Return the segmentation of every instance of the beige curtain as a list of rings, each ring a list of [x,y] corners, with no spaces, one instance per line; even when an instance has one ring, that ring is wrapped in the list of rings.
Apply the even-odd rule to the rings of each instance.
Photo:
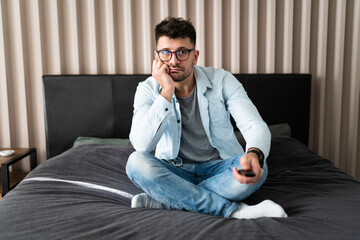
[[[37,148],[40,162],[45,160],[45,133],[41,76],[45,74],[79,74],[150,73],[154,47],[153,30],[155,25],[166,16],[179,16],[191,19],[197,30],[198,36],[197,47],[200,51],[199,65],[221,67],[234,73],[311,73],[313,77],[311,115],[310,146],[312,150],[329,159],[337,166],[360,180],[360,130],[359,126],[360,78],[360,1],[355,0],[191,0],[0,0],[0,147],[24,147],[33,146]],[[30,167],[25,164],[22,168]]]

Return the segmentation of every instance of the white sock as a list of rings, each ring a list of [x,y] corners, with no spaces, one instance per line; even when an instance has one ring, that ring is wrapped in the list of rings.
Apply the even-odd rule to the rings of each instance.
[[[150,208],[159,209],[163,209],[163,208],[162,204],[158,201],[152,198],[145,193],[135,195],[132,199],[131,204],[132,209],[133,208]]]
[[[239,209],[235,211],[230,217],[241,219],[246,219],[264,217],[282,217],[286,219],[287,215],[282,207],[274,202],[270,200],[264,200],[264,201],[256,205],[250,206],[244,203],[240,203]]]

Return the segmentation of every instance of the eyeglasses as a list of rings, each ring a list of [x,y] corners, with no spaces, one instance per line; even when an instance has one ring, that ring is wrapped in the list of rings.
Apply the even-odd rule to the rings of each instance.
[[[171,52],[171,51],[164,50],[156,51],[160,59],[161,60],[165,62],[170,61],[172,57],[172,56],[174,53],[178,61],[184,61],[188,60],[189,56],[190,56],[190,52],[194,50],[194,48],[192,49],[188,49]]]

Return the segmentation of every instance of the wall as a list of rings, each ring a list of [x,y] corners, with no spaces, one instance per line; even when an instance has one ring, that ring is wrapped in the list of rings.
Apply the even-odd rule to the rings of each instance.
[[[77,74],[150,73],[154,47],[153,32],[154,27],[160,20],[169,15],[190,18],[196,27],[198,35],[197,47],[200,51],[199,65],[221,67],[235,73],[312,73],[312,96],[310,140],[310,148],[321,155],[330,159],[333,163],[360,180],[360,144],[359,111],[360,79],[360,38],[359,34],[360,22],[360,1],[354,0],[221,0],[41,0],[0,0],[0,146],[37,147],[40,161],[45,161],[45,138],[41,76],[45,74]]]

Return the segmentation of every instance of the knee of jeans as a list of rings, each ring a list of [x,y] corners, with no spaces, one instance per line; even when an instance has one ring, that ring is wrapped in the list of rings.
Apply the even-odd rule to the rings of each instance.
[[[138,151],[134,151],[129,157],[126,166],[126,171],[128,175],[132,173],[134,171],[138,169],[141,169],[141,165],[144,161],[146,154],[146,153]]]
[[[129,157],[126,166],[126,172],[130,179],[134,179],[134,176],[142,176],[143,178],[150,177],[155,175],[154,172],[156,168],[154,168],[154,159],[155,159],[151,154],[147,152],[135,151]]]

